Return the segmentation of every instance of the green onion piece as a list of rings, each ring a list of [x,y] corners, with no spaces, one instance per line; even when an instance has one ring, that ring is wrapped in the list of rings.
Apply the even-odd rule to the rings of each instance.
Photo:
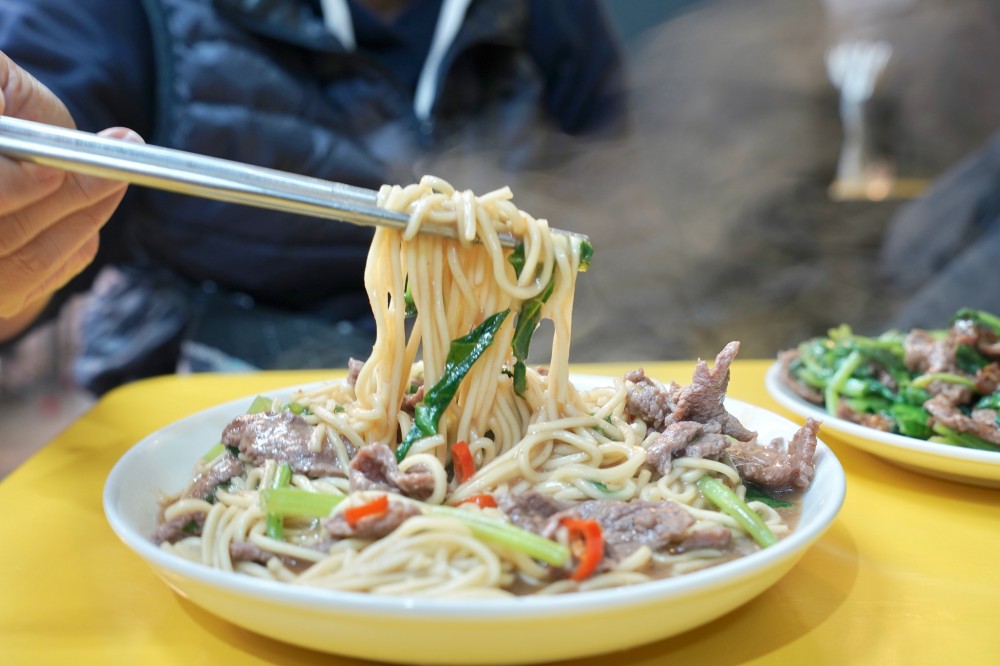
[[[941,372],[937,373],[928,373],[919,376],[912,381],[911,386],[917,388],[927,388],[932,382],[937,381],[962,385],[974,391],[976,390],[976,384],[972,379],[952,373],[946,373]]]
[[[746,485],[746,502],[755,501],[761,502],[773,508],[784,508],[796,506],[794,502],[779,499],[752,485]]]
[[[213,460],[225,450],[226,448],[220,441],[212,447],[202,455],[201,459],[206,462]]]
[[[246,413],[251,414],[262,413],[270,411],[273,403],[272,399],[262,396],[257,396],[252,402]]]
[[[582,241],[580,248],[580,257],[579,272],[586,272],[590,265],[594,252],[593,245],[588,241]]]
[[[706,475],[701,477],[696,484],[704,497],[725,513],[730,516],[762,547],[767,547],[776,543],[778,539],[757,513],[753,510],[728,487],[714,478]]]
[[[468,526],[476,538],[512,548],[553,566],[563,566],[569,557],[569,549],[558,542],[543,537],[506,522],[461,509],[444,506],[430,506],[427,511],[432,515],[454,518]]]
[[[327,517],[338,504],[345,499],[347,495],[338,495],[322,493],[315,493],[292,487],[271,488],[261,491],[260,496],[261,510],[266,514],[275,514],[281,516],[288,516],[322,518]]]

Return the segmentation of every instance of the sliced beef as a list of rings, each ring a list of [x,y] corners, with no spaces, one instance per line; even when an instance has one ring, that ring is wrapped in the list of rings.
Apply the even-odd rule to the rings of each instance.
[[[938,423],[952,430],[971,433],[992,443],[1000,445],[1000,427],[997,423],[996,418],[997,414],[996,410],[986,409],[972,411],[971,415],[966,415],[959,407],[960,401],[955,400],[953,395],[945,393],[940,393],[924,403],[924,407],[931,415],[932,422]]]
[[[253,562],[259,564],[266,564],[276,554],[265,551],[252,543],[244,541],[234,541],[230,543],[229,551],[230,559],[234,562]]]
[[[412,417],[415,413],[416,405],[423,400],[425,393],[425,388],[422,383],[414,392],[404,395],[401,407],[403,411],[407,413]]]
[[[512,523],[521,528],[536,533],[541,533],[550,518],[569,507],[570,503],[558,501],[548,495],[533,490],[515,494],[507,493],[499,493],[496,498],[498,506]]]
[[[641,419],[652,429],[661,432],[671,425],[683,421],[692,421],[703,424],[719,423],[722,434],[744,440],[752,439],[755,435],[725,409],[724,402],[729,380],[729,368],[739,349],[739,343],[734,341],[728,344],[717,356],[714,368],[710,370],[704,362],[699,360],[694,371],[691,384],[681,387],[676,384],[662,385],[647,377],[641,369],[628,372],[624,378],[629,385],[625,412],[633,418]]]
[[[762,445],[755,439],[748,441],[731,441],[727,451],[742,478],[764,488],[775,491],[807,488],[815,472],[815,452],[817,444],[817,432],[821,422],[808,418],[802,428],[797,430],[786,448],[784,438],[776,438],[767,446]]]
[[[1000,364],[993,362],[979,369],[976,374],[974,380],[976,384],[976,391],[983,395],[988,395],[997,391],[1000,386]]]
[[[911,329],[904,340],[904,363],[908,370],[917,373],[956,372],[955,359],[956,338],[950,335],[944,338],[938,338],[929,331],[922,329]]]
[[[346,381],[350,386],[355,387],[360,373],[364,366],[364,361],[350,357],[348,361],[348,373]]]
[[[790,371],[791,364],[800,357],[799,349],[790,349],[778,353],[778,361],[780,365],[780,376],[784,384],[797,395],[807,401],[817,405],[823,405],[825,400],[823,393],[816,388],[808,385],[797,379]]]
[[[187,537],[200,535],[205,523],[206,512],[196,512],[182,515],[161,523],[156,527],[151,538],[154,543],[159,544],[166,542],[175,543]]]
[[[682,388],[678,394],[677,407],[673,415],[674,421],[689,420],[705,423],[716,422],[722,426],[722,433],[743,441],[753,439],[756,434],[742,426],[737,418],[727,412],[724,405],[724,401],[730,377],[730,366],[739,351],[739,341],[733,341],[726,345],[716,358],[714,367],[710,370],[704,361],[699,360],[694,371],[691,384]]]
[[[722,550],[727,548],[731,541],[732,532],[727,528],[723,527],[719,527],[689,532],[688,536],[675,545],[670,546],[669,550],[674,553],[682,553],[695,550],[708,549],[713,549]]]
[[[352,525],[344,518],[343,512],[338,512],[323,521],[323,526],[332,536],[341,538],[352,537],[367,539],[379,539],[391,533],[410,517],[420,515],[421,511],[418,507],[409,502],[390,500],[385,512],[377,515],[365,516]]]
[[[643,545],[655,551],[663,549],[672,542],[681,540],[688,535],[688,529],[694,522],[693,517],[675,502],[635,500],[630,501],[588,500],[577,504],[550,517],[540,534],[551,538],[563,518],[594,519],[601,525],[608,564],[626,558]]]
[[[221,440],[226,446],[235,447],[255,465],[260,466],[268,459],[288,463],[293,471],[314,478],[330,476],[345,476],[334,449],[325,438],[319,452],[309,449],[316,426],[310,425],[300,416],[288,411],[276,413],[265,413],[245,414],[237,417],[224,429]]]
[[[891,432],[893,425],[893,420],[882,414],[861,413],[854,410],[847,404],[843,400],[837,404],[836,417],[846,420],[868,427],[886,432]]]
[[[688,457],[718,459],[724,453],[728,441],[721,433],[721,425],[717,423],[703,424],[692,421],[680,421],[669,425],[647,448],[646,462],[662,475],[668,473],[672,467],[672,459],[679,457]]]
[[[626,410],[630,415],[645,422],[653,430],[662,430],[665,424],[671,419],[676,407],[676,394],[681,387],[673,383],[663,385],[646,376],[640,368],[626,373],[625,379],[630,385],[627,396]]]
[[[185,498],[208,499],[219,485],[227,482],[235,477],[241,476],[244,472],[244,465],[236,456],[228,454],[218,458],[213,465],[197,473],[192,482],[181,496]]]
[[[422,466],[418,465],[404,472],[400,471],[393,451],[386,444],[376,443],[361,448],[350,463],[349,478],[351,491],[370,490],[380,490],[399,493],[418,500],[425,500],[433,493],[435,484],[433,474]]]

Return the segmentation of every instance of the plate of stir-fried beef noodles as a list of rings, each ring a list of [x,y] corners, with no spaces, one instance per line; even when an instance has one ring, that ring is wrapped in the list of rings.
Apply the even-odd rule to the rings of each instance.
[[[824,419],[824,426],[838,439],[910,469],[930,475],[976,485],[1000,486],[1000,317],[981,310],[961,308],[939,328],[884,332],[877,336],[858,335],[846,324],[780,353],[767,376],[767,386],[774,399],[802,417]]]
[[[105,487],[105,509],[112,528],[170,584],[195,603],[240,626],[291,643],[335,653],[399,663],[509,664],[547,661],[613,651],[674,635],[732,611],[776,582],[828,528],[843,502],[846,481],[838,460],[819,438],[820,419],[807,419],[802,426],[725,395],[739,342],[728,343],[711,363],[698,360],[688,383],[650,376],[639,367],[617,377],[580,376],[569,373],[569,337],[574,283],[591,258],[586,239],[556,232],[513,206],[506,188],[478,197],[432,177],[413,186],[382,188],[379,205],[411,214],[408,230],[377,229],[364,276],[378,330],[371,356],[351,362],[344,377],[221,405],[173,424],[138,443],[116,464]],[[550,361],[528,364],[528,344],[541,318],[553,323]],[[451,224],[454,240],[415,232],[428,224]],[[501,231],[519,240],[513,249],[498,242]]]

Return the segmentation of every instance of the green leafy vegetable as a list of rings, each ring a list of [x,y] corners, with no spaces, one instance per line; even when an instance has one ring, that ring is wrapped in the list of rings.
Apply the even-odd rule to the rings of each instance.
[[[452,341],[441,378],[432,388],[425,392],[423,400],[416,405],[414,421],[406,437],[396,450],[396,459],[402,462],[413,443],[419,439],[437,434],[438,421],[453,399],[461,382],[474,364],[492,343],[496,333],[509,314],[509,310],[505,310],[489,317],[467,335]]]
[[[249,414],[264,413],[270,411],[273,403],[273,400],[264,396],[257,396],[251,403],[246,413]]]

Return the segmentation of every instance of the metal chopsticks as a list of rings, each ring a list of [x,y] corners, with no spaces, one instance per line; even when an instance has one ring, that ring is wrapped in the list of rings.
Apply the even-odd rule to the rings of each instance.
[[[377,192],[358,187],[183,151],[101,137],[94,134],[8,117],[0,117],[0,154],[66,170],[198,197],[347,222],[363,226],[387,226],[401,230],[408,222],[408,215],[382,209],[376,203]],[[426,224],[421,230],[454,238],[454,228]],[[516,243],[511,234],[501,234],[501,243],[510,248]]]

